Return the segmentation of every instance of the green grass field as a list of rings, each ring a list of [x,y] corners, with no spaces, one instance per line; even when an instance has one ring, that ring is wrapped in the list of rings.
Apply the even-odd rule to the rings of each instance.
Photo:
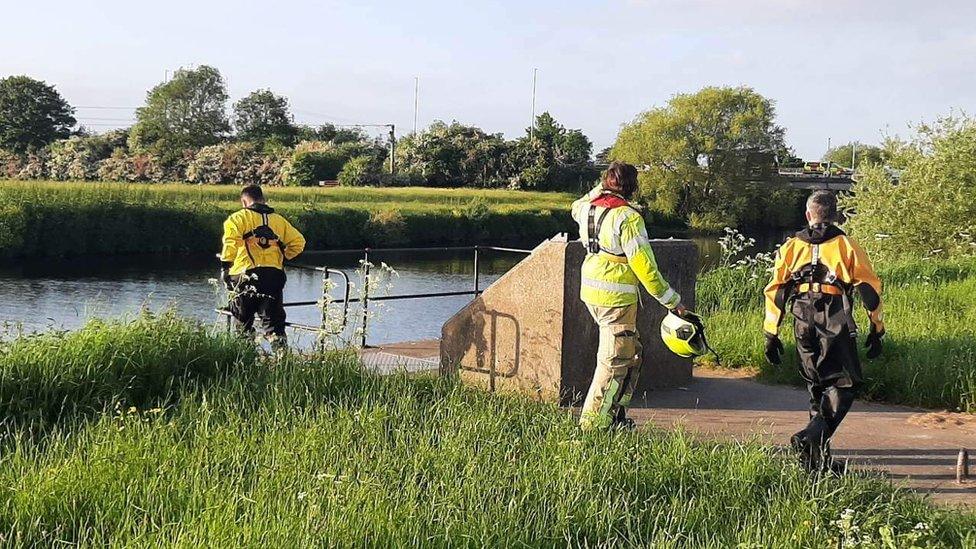
[[[580,433],[570,413],[557,407],[462,387],[450,378],[393,376],[380,377],[362,372],[351,354],[260,360],[249,345],[225,335],[213,335],[186,321],[167,315],[114,324],[94,323],[75,333],[37,335],[0,347],[0,412],[4,416],[0,460],[0,535],[5,546],[277,546],[470,546],[839,547],[956,547],[976,544],[976,516],[936,507],[881,480],[855,476],[815,481],[801,473],[793,461],[757,444],[706,444],[679,432]]]
[[[881,266],[878,270],[884,284],[883,295],[887,333],[883,355],[874,361],[861,357],[866,379],[864,394],[867,398],[898,403],[976,412],[976,265],[976,258],[951,261],[937,260]],[[800,384],[789,315],[779,331],[787,352],[782,366],[768,366],[763,356],[762,316],[762,288],[768,280],[766,276],[750,279],[744,270],[724,268],[706,273],[698,280],[698,307],[706,315],[711,344],[721,353],[724,364],[731,367],[759,366],[763,377],[772,381]],[[858,326],[866,327],[868,322],[859,303]]]
[[[148,252],[211,252],[219,240],[222,218],[239,207],[237,186],[212,186],[92,183],[0,181],[0,251],[9,256],[50,256],[80,254],[114,254]],[[268,188],[268,201],[305,233],[311,249],[321,249],[512,242],[538,240],[572,228],[568,210],[574,197],[568,194],[479,189],[388,188],[283,188]]]

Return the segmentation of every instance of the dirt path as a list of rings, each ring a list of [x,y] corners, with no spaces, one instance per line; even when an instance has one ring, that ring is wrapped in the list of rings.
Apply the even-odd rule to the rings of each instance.
[[[969,415],[935,414],[928,410],[857,401],[836,435],[832,444],[835,457],[848,460],[853,469],[884,474],[895,482],[931,495],[935,501],[976,506],[976,455],[970,456],[970,481],[964,484],[956,484],[956,463],[959,450],[963,447],[976,454],[976,424]],[[757,437],[772,444],[785,445],[790,435],[806,425],[808,396],[805,391],[785,386],[762,384],[740,373],[696,368],[694,381],[686,388],[654,390],[636,402],[631,414],[638,424],[650,423],[667,428],[679,425],[688,430],[708,436],[743,440]]]

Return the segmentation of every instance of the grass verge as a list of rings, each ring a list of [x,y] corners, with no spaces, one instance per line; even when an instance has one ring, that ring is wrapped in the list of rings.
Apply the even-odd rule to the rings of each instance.
[[[397,376],[381,377],[362,372],[350,354],[258,361],[239,341],[209,335],[192,324],[166,315],[129,324],[93,324],[78,333],[43,335],[10,343],[0,355],[0,375],[15,380],[34,368],[33,379],[19,390],[48,387],[33,405],[40,410],[59,410],[38,430],[24,407],[6,421],[0,468],[0,532],[9,546],[49,546],[67,542],[85,546],[302,546],[315,545],[608,546],[821,547],[870,541],[881,546],[970,546],[976,542],[976,517],[933,506],[880,480],[855,477],[811,481],[790,461],[757,444],[700,443],[679,432],[580,433],[568,411],[516,397],[496,396],[458,385],[453,379]],[[155,388],[133,394],[134,386]]]
[[[952,260],[933,260],[882,266],[879,270],[883,283],[883,297],[887,333],[883,355],[874,361],[861,357],[866,380],[863,393],[867,398],[889,402],[976,412],[976,262],[975,258]],[[724,365],[732,367],[759,366],[761,376],[771,381],[800,384],[789,314],[779,334],[787,348],[783,366],[768,365],[763,356],[762,318],[763,314],[762,289],[767,281],[764,277],[751,278],[747,269],[721,268],[702,274],[697,284],[698,308],[706,314],[711,343],[721,353]],[[867,326],[867,319],[858,303],[858,326]]]
[[[58,256],[63,255],[217,251],[223,218],[239,208],[237,186],[216,186],[0,181],[0,252],[5,256]],[[439,245],[538,240],[572,228],[568,209],[574,197],[567,194],[496,190],[407,188],[339,188],[275,188],[268,191],[269,202],[304,233],[311,249],[331,249],[409,245]]]

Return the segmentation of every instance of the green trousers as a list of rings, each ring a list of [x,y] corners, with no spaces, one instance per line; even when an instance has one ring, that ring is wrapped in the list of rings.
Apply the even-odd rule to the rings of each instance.
[[[580,424],[584,430],[606,428],[611,425],[616,414],[629,406],[640,375],[642,348],[636,326],[638,308],[637,304],[620,307],[601,307],[587,304],[589,311],[599,328],[599,342],[595,372],[582,408]]]

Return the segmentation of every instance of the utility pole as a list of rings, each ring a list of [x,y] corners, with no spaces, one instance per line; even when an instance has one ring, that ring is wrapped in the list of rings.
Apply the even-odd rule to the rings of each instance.
[[[416,135],[418,131],[418,121],[419,99],[419,75],[415,79],[415,99],[414,120],[413,133]]]
[[[535,109],[536,103],[536,93],[537,75],[538,69],[534,67],[533,72],[532,97],[531,102],[531,112],[530,139],[531,141],[534,137],[534,132],[536,121]]]
[[[852,152],[851,165],[851,169],[855,169],[856,151],[857,146],[857,142],[856,141],[852,141]]]
[[[391,175],[395,175],[396,171],[396,144],[395,127],[394,123],[389,125],[390,153],[390,163]]]

